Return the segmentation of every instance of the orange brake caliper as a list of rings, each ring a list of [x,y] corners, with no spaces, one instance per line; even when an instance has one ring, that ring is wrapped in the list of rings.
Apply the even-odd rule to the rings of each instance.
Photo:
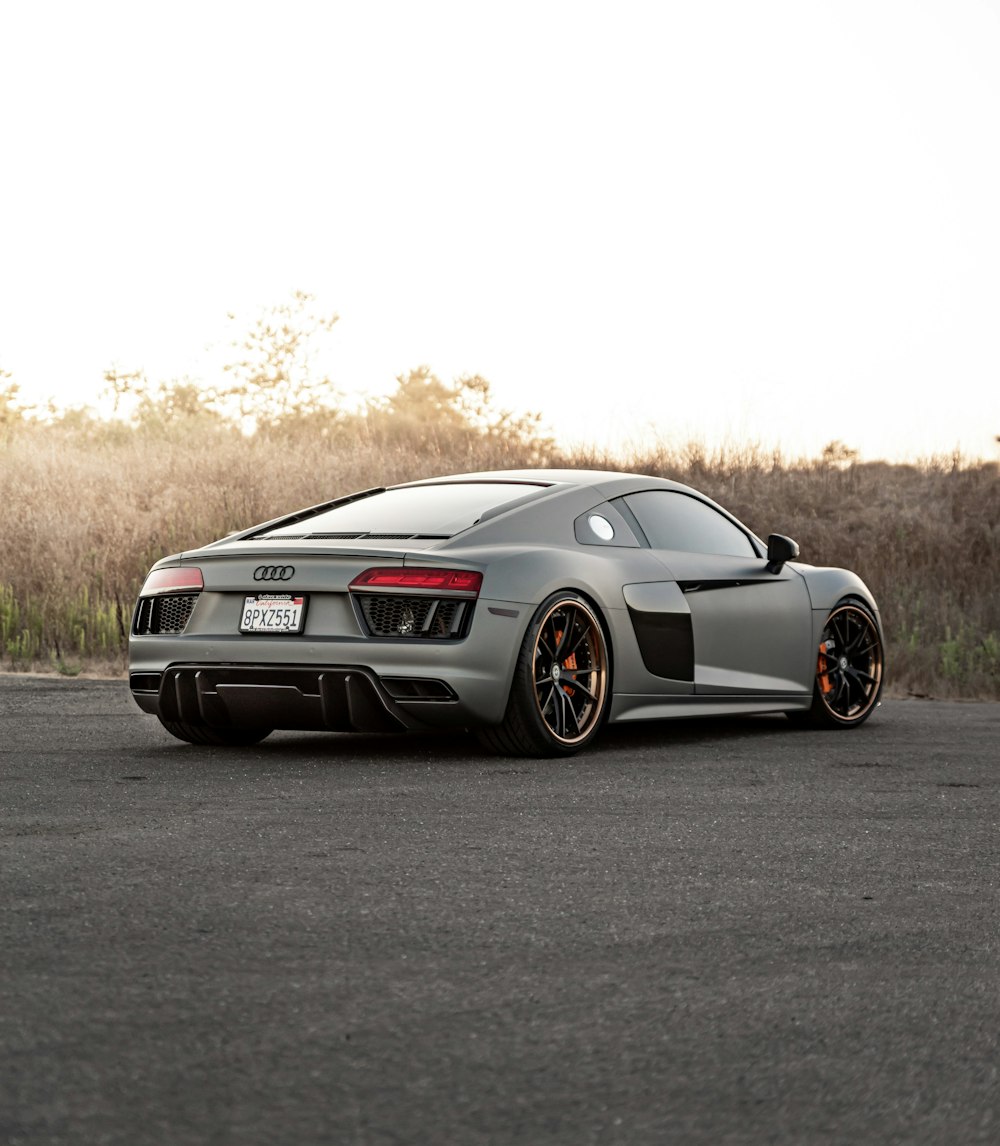
[[[562,668],[571,671],[576,671],[578,666],[575,652],[562,662]],[[570,686],[562,685],[566,695],[570,697],[574,695],[574,691]],[[563,631],[556,632],[556,641],[557,645],[562,639]]]
[[[830,692],[833,688],[826,670],[827,654],[827,642],[824,641],[820,643],[817,669],[819,686],[821,692],[825,694]]]

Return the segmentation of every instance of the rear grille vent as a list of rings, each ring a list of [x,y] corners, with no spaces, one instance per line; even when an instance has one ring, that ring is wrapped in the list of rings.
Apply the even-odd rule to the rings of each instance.
[[[137,635],[174,635],[182,633],[186,627],[199,594],[185,594],[141,598],[136,612],[134,631]]]
[[[366,625],[372,635],[382,637],[437,639],[456,639],[466,635],[472,602],[464,599],[402,596],[383,594],[355,594]]]

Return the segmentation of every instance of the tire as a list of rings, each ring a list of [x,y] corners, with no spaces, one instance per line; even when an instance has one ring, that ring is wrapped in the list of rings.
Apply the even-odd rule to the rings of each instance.
[[[224,728],[198,724],[168,720],[158,717],[161,724],[173,737],[192,744],[216,746],[228,746],[232,747],[253,745],[265,739],[273,730],[268,728]]]
[[[878,705],[884,674],[884,649],[878,623],[868,607],[856,598],[840,602],[831,612],[824,626],[819,645],[812,704],[806,712],[789,714],[796,722],[820,728],[854,728],[864,723]]]
[[[516,665],[504,719],[500,725],[479,730],[479,740],[489,749],[501,755],[555,757],[572,755],[587,746],[596,736],[605,719],[611,692],[610,658],[603,627],[593,607],[578,594],[566,590],[553,595],[539,606],[526,632]]]

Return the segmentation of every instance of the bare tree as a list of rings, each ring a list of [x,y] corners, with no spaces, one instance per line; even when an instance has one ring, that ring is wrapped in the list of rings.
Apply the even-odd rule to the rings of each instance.
[[[330,378],[317,370],[316,359],[324,338],[338,321],[338,316],[319,313],[313,295],[297,290],[289,301],[269,308],[260,314],[247,333],[234,339],[231,346],[238,356],[223,367],[231,381],[214,392],[213,401],[224,415],[234,413],[250,428],[265,432],[279,426],[282,421],[298,418],[313,411],[329,409],[339,395]],[[236,315],[229,314],[230,321],[236,321]]]

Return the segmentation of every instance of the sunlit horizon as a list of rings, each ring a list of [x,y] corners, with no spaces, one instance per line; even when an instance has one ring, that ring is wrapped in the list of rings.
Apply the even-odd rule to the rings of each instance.
[[[1000,418],[1000,278],[1000,153],[990,143],[1000,135],[1000,6],[995,1],[828,3],[823,0],[596,5],[510,3],[501,11],[453,3],[354,5],[175,4],[169,22],[133,5],[101,1],[61,13],[56,36],[46,7],[24,6],[4,14],[5,58],[0,151],[6,169],[0,217],[0,363],[27,401],[94,406],[107,369],[213,384],[230,334],[227,312],[245,324],[300,289],[338,317],[323,368],[350,403],[390,391],[396,377],[424,364],[445,382],[476,373],[490,380],[497,405],[537,413],[561,445],[621,449],[655,440],[778,447],[786,457],[813,456],[837,440],[866,460],[948,456],[996,460]]]

